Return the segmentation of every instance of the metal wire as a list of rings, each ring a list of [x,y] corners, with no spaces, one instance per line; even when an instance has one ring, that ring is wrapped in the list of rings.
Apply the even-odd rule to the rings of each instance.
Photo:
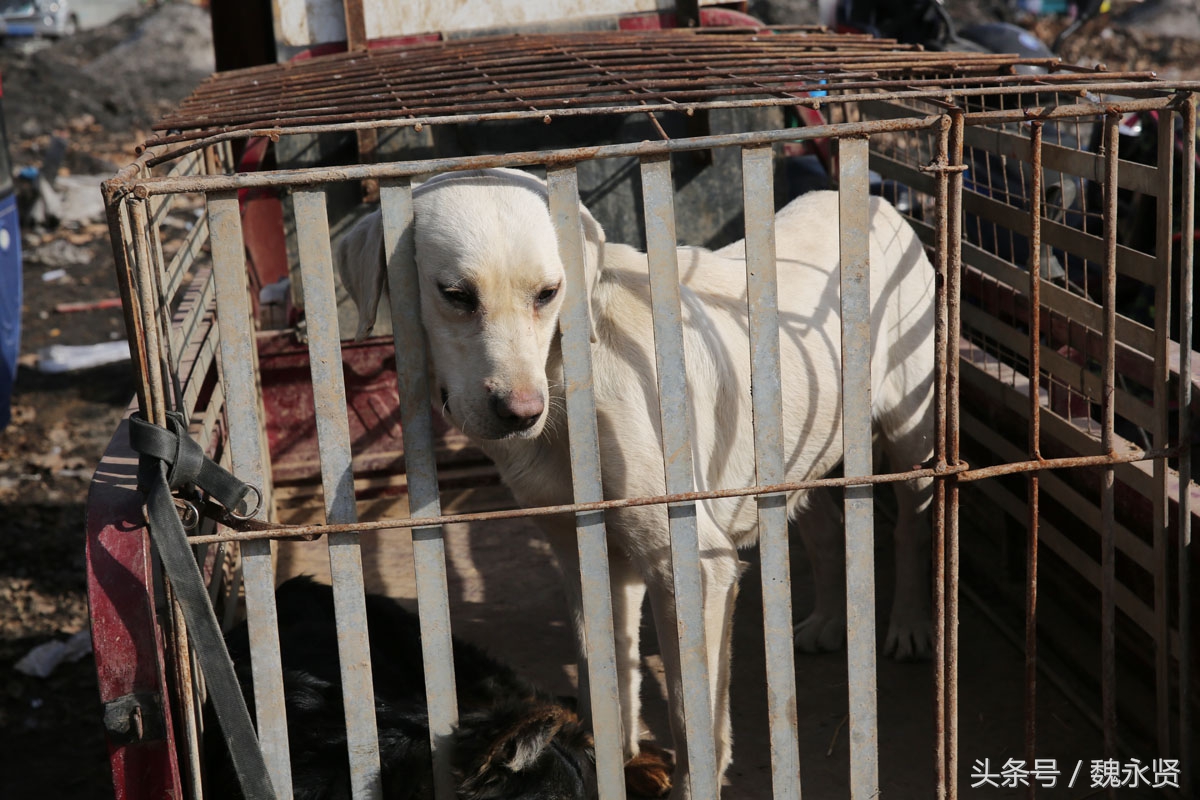
[[[551,120],[568,115],[619,115],[671,109],[690,112],[727,102],[740,106],[773,98],[775,103],[843,103],[853,94],[907,92],[931,98],[1028,93],[1032,85],[1051,86],[1064,93],[1115,92],[1123,84],[1129,97],[1163,89],[1151,72],[1084,71],[1049,59],[1024,59],[1009,55],[923,51],[887,39],[780,30],[766,36],[761,32],[628,31],[607,33],[507,35],[362,50],[216,74],[204,82],[177,110],[154,126],[159,133],[144,144],[147,148],[206,140],[216,135],[271,127],[284,134],[317,125],[365,127],[467,122],[494,115]],[[1018,66],[1043,68],[1048,74],[1015,73]]]

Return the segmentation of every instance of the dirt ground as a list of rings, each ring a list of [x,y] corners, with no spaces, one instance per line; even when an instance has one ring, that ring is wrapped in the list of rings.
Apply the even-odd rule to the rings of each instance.
[[[93,344],[125,336],[119,310],[57,313],[57,303],[114,297],[117,293],[106,230],[95,221],[83,221],[47,231],[26,231],[22,360],[15,391],[12,426],[0,433],[0,799],[111,797],[92,658],[64,664],[45,680],[21,675],[11,666],[33,646],[76,633],[87,626],[83,555],[84,510],[89,477],[133,394],[126,365],[58,376],[43,375],[35,369],[37,351],[50,344]],[[184,96],[212,67],[206,13],[186,3],[169,3],[163,9],[144,10],[35,52],[0,45],[5,121],[12,145],[14,168],[40,166],[55,134],[69,141],[60,175],[105,177],[127,162],[153,119]],[[552,635],[536,649],[518,646],[504,656],[552,690],[568,691],[573,679],[561,599],[543,544],[522,527],[505,536],[477,539],[453,529],[448,544],[457,631],[468,638],[521,641],[520,630],[496,627],[495,619],[519,620],[533,613],[546,620]],[[800,684],[810,703],[806,717],[815,721],[801,746],[805,784],[844,785],[847,740],[835,687],[844,684],[844,658],[834,655],[799,660]],[[1200,42],[1111,27],[1100,19],[1067,44],[1065,57],[1088,63],[1103,61],[1111,68],[1153,66],[1172,78],[1200,76]],[[764,733],[760,730],[763,686],[739,685],[734,688],[738,758],[731,775],[741,788],[726,797],[760,797],[766,785]],[[929,705],[894,700],[928,693],[928,668],[880,661],[881,729],[914,731],[912,741],[927,738],[933,722],[911,709]],[[963,752],[985,754],[989,742],[1020,740],[1007,734],[1020,699],[1020,685],[997,673],[979,683],[990,689],[963,701],[978,709],[977,725],[969,726]],[[1095,757],[1088,724],[1050,696],[1044,713],[1063,743],[1061,757]],[[734,646],[746,674],[761,674],[761,633],[748,613]],[[514,537],[528,551],[531,573],[480,571],[477,566],[506,560],[490,549],[513,546]],[[962,669],[981,673],[1013,655],[1002,644],[966,649]],[[914,747],[891,750],[881,767],[886,780],[927,754]],[[387,571],[380,556],[374,588],[406,597],[408,578]],[[804,562],[798,553],[794,566],[797,617],[806,612]],[[741,608],[757,605],[757,572],[752,568],[745,577]],[[927,784],[895,787],[893,798],[929,796]],[[322,561],[320,553],[286,561],[287,568],[298,572]],[[649,722],[661,732],[662,708],[650,700]],[[968,608],[964,609],[964,629],[987,625]],[[62,267],[66,276],[47,282],[42,275]],[[994,760],[1018,753],[990,752]]]
[[[93,218],[24,234],[23,356],[15,387],[12,424],[0,434],[0,797],[13,800],[36,797],[112,798],[93,659],[62,664],[45,680],[15,672],[12,665],[36,645],[73,634],[88,626],[83,547],[84,513],[89,478],[133,395],[128,363],[62,375],[44,375],[34,368],[38,351],[51,344],[90,345],[126,336],[120,309],[57,314],[56,304],[118,296],[112,254],[103,220]],[[157,11],[146,9],[39,50],[0,45],[4,111],[14,168],[40,167],[54,135],[68,140],[60,176],[95,186],[133,158],[133,149],[151,123],[213,69],[208,14],[192,4],[173,4]],[[44,273],[65,268],[66,276],[46,282]]]

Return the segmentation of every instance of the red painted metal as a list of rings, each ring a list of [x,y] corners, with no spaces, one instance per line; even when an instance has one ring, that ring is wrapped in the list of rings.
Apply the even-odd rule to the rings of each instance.
[[[86,553],[88,590],[94,650],[101,703],[106,703],[133,693],[158,694],[162,699],[166,739],[128,744],[108,742],[116,800],[158,800],[182,797],[164,660],[164,645],[154,602],[151,547],[142,511],[143,496],[136,490],[137,457],[128,446],[128,422],[121,422],[92,479],[87,505]]]
[[[264,287],[289,276],[282,201],[277,190],[258,188],[238,191],[247,254],[253,312],[257,319],[259,312],[259,291]],[[238,163],[238,171],[255,171],[266,168],[270,162],[269,139],[258,138],[250,141]]]
[[[276,485],[320,482],[320,466],[308,348],[296,342],[290,331],[259,335],[258,343],[270,453]],[[359,343],[343,342],[342,355],[355,474],[360,477],[402,475],[405,469],[393,346],[390,339],[376,338]],[[437,463],[450,476],[451,468],[490,464],[478,449],[468,446],[466,438],[437,415],[433,416]],[[403,483],[377,489],[373,493],[401,494],[407,490]],[[480,477],[472,472],[474,485],[480,485]],[[359,499],[365,499],[369,493],[359,492]]]

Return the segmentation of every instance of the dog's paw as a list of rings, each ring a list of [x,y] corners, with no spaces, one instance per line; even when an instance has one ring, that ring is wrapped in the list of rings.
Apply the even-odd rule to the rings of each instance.
[[[890,623],[884,649],[885,654],[898,661],[921,661],[930,659],[933,649],[933,634],[931,621],[927,617],[918,622],[894,618]]]
[[[844,643],[846,628],[845,618],[831,616],[814,612],[794,628],[794,643],[796,648],[806,653],[829,652],[841,649]]]
[[[624,768],[627,791],[631,796],[649,798],[665,797],[670,791],[672,786],[671,778],[674,767],[674,760],[671,753],[653,742],[643,741],[639,743],[639,754],[626,763]]]

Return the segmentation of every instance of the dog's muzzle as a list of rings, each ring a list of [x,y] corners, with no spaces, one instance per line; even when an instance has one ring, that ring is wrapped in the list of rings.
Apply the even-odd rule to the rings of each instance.
[[[518,432],[530,429],[539,421],[545,409],[545,399],[542,393],[536,390],[514,390],[503,394],[491,394],[488,400],[490,409],[500,424],[510,432]]]

